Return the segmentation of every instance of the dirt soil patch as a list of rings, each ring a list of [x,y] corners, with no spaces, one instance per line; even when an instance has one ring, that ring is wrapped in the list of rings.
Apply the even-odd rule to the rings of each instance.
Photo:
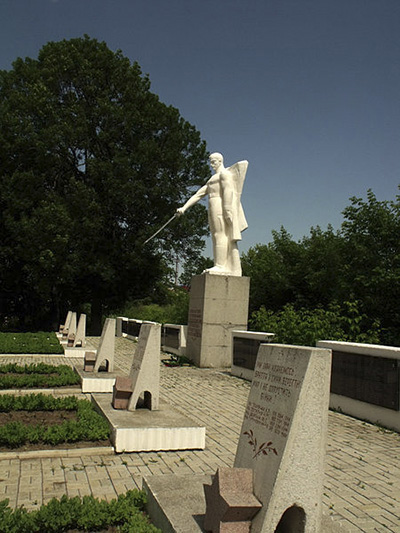
[[[76,410],[66,410],[44,411],[29,411],[17,410],[19,411],[4,412],[0,412],[0,424],[3,425],[12,422],[20,422],[27,425],[47,425],[47,426],[60,424],[66,420],[77,420]]]
[[[103,529],[99,531],[96,532],[98,533],[117,533],[122,530],[121,529],[119,526],[109,526],[108,529]],[[84,533],[83,529],[68,529],[67,533]]]

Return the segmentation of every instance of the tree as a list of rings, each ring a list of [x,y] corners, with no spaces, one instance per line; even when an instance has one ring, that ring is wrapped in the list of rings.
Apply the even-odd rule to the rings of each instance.
[[[48,43],[42,48],[37,59],[16,59],[11,70],[0,72],[0,234],[1,239],[0,266],[3,275],[0,284],[0,294],[28,326],[42,326],[50,319],[58,323],[60,310],[90,302],[98,325],[102,307],[116,307],[129,298],[143,297],[153,292],[165,272],[167,259],[178,252],[181,257],[193,257],[204,245],[202,238],[207,232],[205,207],[197,206],[178,224],[171,224],[159,238],[145,247],[141,244],[167,220],[190,194],[192,188],[203,184],[209,174],[205,144],[196,129],[181,117],[178,110],[164,104],[150,90],[150,79],[142,74],[138,64],[130,62],[120,51],[113,53],[105,44],[87,37]]]
[[[367,318],[359,313],[358,302],[345,302],[342,310],[338,305],[329,304],[326,308],[318,307],[312,309],[302,308],[295,309],[292,304],[287,304],[277,312],[267,311],[263,306],[252,314],[250,323],[257,331],[274,332],[274,342],[281,343],[314,346],[317,341],[324,339],[353,342],[379,343],[379,323],[368,324]]]
[[[355,298],[361,302],[363,312],[367,314],[371,319],[379,319],[384,332],[385,342],[391,344],[400,344],[400,311],[399,307],[400,295],[400,196],[396,196],[396,201],[378,201],[372,190],[368,190],[366,201],[355,197],[351,198],[351,205],[345,208],[343,212],[345,219],[343,223],[341,232],[345,247],[346,261],[343,270],[343,277],[348,291]]]
[[[348,297],[347,290],[344,286],[342,273],[343,265],[346,260],[345,255],[343,239],[339,231],[335,231],[331,225],[328,225],[327,231],[323,231],[319,226],[311,228],[308,236],[303,237],[301,244],[303,251],[303,262],[300,267],[300,275],[303,279],[302,284],[302,290],[297,299],[298,303],[310,309],[320,306],[327,306],[332,303],[346,301]]]
[[[279,312],[287,304],[292,304],[298,312],[320,309],[327,310],[337,305],[342,318],[349,321],[348,339],[375,338],[378,326],[380,326],[381,343],[400,345],[400,311],[398,303],[400,298],[400,195],[393,201],[378,201],[370,189],[367,194],[367,200],[351,198],[351,205],[344,209],[343,214],[345,219],[340,230],[336,232],[329,226],[325,232],[318,227],[310,229],[310,234],[296,243],[283,227],[279,232],[273,232],[273,241],[267,245],[258,245],[248,251],[243,257],[243,272],[251,277],[250,310],[255,312],[264,306],[267,310],[259,315],[264,319],[270,311]],[[358,323],[359,331],[354,329]]]
[[[258,245],[249,249],[248,253],[242,255],[243,275],[251,277],[250,296],[250,312],[264,305],[268,308],[276,311],[289,302],[294,303],[300,295],[300,286],[303,282],[303,276],[301,272],[301,266],[303,262],[303,250],[301,244],[295,242],[285,228],[281,227],[279,232],[273,230],[273,241],[267,245]]]
[[[213,267],[214,263],[213,258],[205,257],[197,255],[196,257],[190,258],[187,259],[183,266],[183,271],[179,278],[179,284],[189,288],[191,284],[192,277],[196,275],[200,275],[203,271],[209,268]]]

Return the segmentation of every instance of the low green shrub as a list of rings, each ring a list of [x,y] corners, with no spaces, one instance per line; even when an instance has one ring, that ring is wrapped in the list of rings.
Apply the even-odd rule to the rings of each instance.
[[[20,365],[13,363],[0,365],[0,389],[23,388],[32,388],[59,387],[78,384],[80,383],[80,378],[76,372],[68,365],[51,365],[43,363]]]
[[[18,396],[7,394],[0,395],[0,412],[8,412],[17,410],[34,411],[73,410],[78,410],[79,406],[86,408],[85,406],[92,408],[91,403],[87,400],[80,400],[74,396],[65,396],[57,398],[51,395],[39,393],[40,394],[30,394]]]
[[[69,498],[63,495],[60,500],[54,498],[37,510],[29,511],[23,508],[12,509],[8,506],[9,500],[0,501],[0,533],[52,533],[56,533],[73,529],[84,531],[89,531],[105,529],[111,526],[119,526],[120,533],[161,533],[161,531],[151,524],[144,510],[146,502],[146,494],[142,491],[132,490],[109,502],[101,501],[91,496]]]
[[[19,422],[10,422],[0,426],[0,445],[14,448],[29,443],[40,443],[56,445],[62,443],[82,441],[96,441],[108,439],[110,433],[107,421],[95,411],[91,403],[87,400],[80,400],[73,396],[57,398],[50,395],[38,394],[20,396],[6,395],[0,395],[0,412],[8,412],[20,410],[33,411],[76,410],[77,420],[66,420],[60,424],[47,427],[40,425],[26,425]]]
[[[6,333],[0,332],[0,353],[21,354],[63,354],[63,349],[54,332],[17,333]]]

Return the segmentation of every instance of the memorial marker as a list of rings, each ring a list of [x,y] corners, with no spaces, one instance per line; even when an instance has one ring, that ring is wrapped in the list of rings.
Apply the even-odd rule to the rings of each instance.
[[[272,344],[262,344],[259,350],[249,397],[241,431],[234,466],[238,468],[252,468],[254,472],[254,493],[264,506],[253,520],[251,532],[273,533],[279,524],[289,525],[292,531],[300,531],[306,533],[319,533],[322,514],[322,495],[329,398],[331,355],[330,350]]]
[[[75,339],[76,334],[77,322],[77,313],[73,312],[71,316],[70,322],[68,327],[67,336],[67,342],[68,346],[72,347]]]
[[[74,342],[74,347],[80,347],[84,348],[86,344],[86,314],[81,313],[79,319]]]
[[[67,315],[63,324],[60,325],[59,329],[59,333],[62,334],[64,330],[64,329],[68,328],[68,326],[70,322],[72,314],[72,311],[68,311]]]
[[[116,320],[115,318],[106,318],[106,320],[103,327],[99,345],[96,356],[96,361],[94,367],[94,372],[98,372],[102,364],[106,362],[108,372],[113,372],[114,366],[115,338]]]
[[[64,326],[62,330],[62,336],[63,340],[66,340],[68,336],[69,330],[70,330],[73,313],[72,311],[69,311],[67,315],[67,317]]]
[[[138,341],[130,373],[132,385],[132,395],[129,401],[128,410],[135,410],[138,401],[141,395],[144,394],[144,406],[151,410],[157,410],[159,406],[160,359],[161,333],[161,325],[157,323],[143,323],[141,327]]]

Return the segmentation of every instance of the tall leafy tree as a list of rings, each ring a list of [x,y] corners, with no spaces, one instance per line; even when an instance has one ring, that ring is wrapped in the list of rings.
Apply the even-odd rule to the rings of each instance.
[[[328,228],[324,231],[319,226],[311,228],[308,236],[303,237],[301,244],[303,251],[303,262],[298,270],[300,279],[302,277],[301,290],[298,299],[298,303],[310,309],[319,306],[326,306],[331,303],[348,299],[348,292],[343,281],[343,266],[345,262],[345,252],[343,239],[339,231],[335,231],[332,226],[328,225]]]
[[[130,298],[146,296],[151,293],[164,273],[169,253],[191,258],[204,246],[202,238],[207,232],[205,208],[197,206],[183,219],[167,228],[160,239],[143,246],[145,239],[167,220],[189,195],[192,188],[204,183],[208,176],[205,145],[196,129],[181,117],[178,110],[162,103],[150,89],[149,77],[143,75],[137,62],[132,64],[120,51],[112,52],[104,42],[86,37],[67,41],[51,42],[44,46],[36,59],[16,59],[11,70],[0,72],[0,235],[2,242],[0,253],[0,292],[5,302],[31,326],[43,326],[49,317],[58,322],[60,309],[89,302],[98,323],[102,306],[113,307]]]
[[[277,310],[289,302],[295,302],[301,293],[300,286],[303,282],[302,270],[304,251],[300,243],[295,242],[285,228],[281,227],[280,231],[272,231],[273,241],[266,245],[259,244],[249,250],[242,257],[243,274],[251,278],[250,293],[250,312],[264,305],[271,310]]]
[[[400,198],[399,194],[394,201],[378,201],[372,190],[368,190],[366,200],[355,197],[351,198],[351,205],[345,208],[343,212],[345,219],[342,225],[341,233],[345,243],[346,262],[343,269],[343,277],[348,290],[362,305],[362,309],[369,317],[379,319],[384,330],[384,337],[387,343],[393,343],[400,344]]]
[[[292,304],[296,309],[311,310],[321,307],[326,310],[338,305],[350,328],[360,327],[359,331],[352,331],[353,337],[361,338],[368,333],[370,339],[374,336],[378,323],[381,328],[381,341],[388,344],[400,345],[400,223],[400,195],[393,201],[379,201],[370,189],[366,200],[354,197],[350,199],[351,204],[343,210],[344,220],[340,230],[336,232],[329,226],[325,232],[318,227],[310,229],[310,234],[297,243],[285,229],[273,233],[273,241],[267,245],[257,245],[243,255],[243,272],[251,278],[250,311],[259,310],[263,305],[267,311],[279,311],[287,304]]]

